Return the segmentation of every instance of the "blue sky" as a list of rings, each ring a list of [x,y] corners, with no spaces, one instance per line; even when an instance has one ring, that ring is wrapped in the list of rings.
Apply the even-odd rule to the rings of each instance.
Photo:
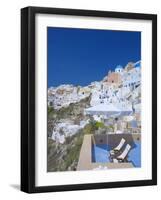
[[[70,28],[60,28],[48,27],[47,32],[47,44],[48,80],[48,87],[55,86],[62,84],[68,84],[79,85],[84,86],[89,84],[93,81],[97,81],[102,80],[109,70],[114,70],[117,65],[125,66],[128,62],[132,61],[135,62],[141,59],[141,33],[139,32],[118,31],[106,30],[78,29]]]

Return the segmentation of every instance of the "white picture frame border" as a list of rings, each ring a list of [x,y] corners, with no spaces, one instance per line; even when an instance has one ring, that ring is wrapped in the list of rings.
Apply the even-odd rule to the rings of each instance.
[[[36,14],[35,33],[35,63],[36,75],[35,79],[36,87],[35,89],[36,93],[36,103],[35,101],[36,109],[36,119],[35,124],[36,128],[35,135],[35,186],[50,186],[74,184],[96,183],[124,181],[145,180],[152,179],[152,105],[152,34],[152,21],[150,20],[109,18],[74,16],[68,16],[49,14]],[[141,55],[142,85],[142,112],[141,119],[142,123],[141,142],[142,167],[140,168],[124,169],[96,171],[87,171],[53,172],[47,172],[47,27],[54,27],[83,28],[110,30],[139,31],[141,31]]]

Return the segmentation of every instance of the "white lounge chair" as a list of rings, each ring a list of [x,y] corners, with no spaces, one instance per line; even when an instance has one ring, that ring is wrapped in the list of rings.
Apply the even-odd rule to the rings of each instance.
[[[110,152],[111,157],[112,156],[119,152],[122,148],[125,143],[125,139],[123,137],[120,142],[117,147],[116,147],[112,150]]]
[[[127,144],[124,150],[121,154],[122,155],[117,156],[116,159],[120,162],[124,162],[126,159],[128,154],[131,149],[131,146],[128,144]]]

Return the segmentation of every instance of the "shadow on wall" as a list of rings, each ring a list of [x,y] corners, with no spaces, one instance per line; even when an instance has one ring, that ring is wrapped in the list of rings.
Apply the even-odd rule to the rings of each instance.
[[[139,134],[131,135],[133,134],[105,134],[107,135],[103,134],[99,134],[101,135],[93,135],[93,139],[92,140],[93,144],[99,145],[100,144],[107,144],[109,145],[111,149],[115,148],[120,142],[123,137],[126,141],[125,145],[128,144],[130,144],[132,148],[135,148],[136,144],[135,146],[135,141],[141,141],[141,135]]]

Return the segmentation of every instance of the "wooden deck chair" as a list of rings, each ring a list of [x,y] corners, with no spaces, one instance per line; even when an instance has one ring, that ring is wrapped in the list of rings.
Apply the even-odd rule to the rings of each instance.
[[[111,157],[112,156],[119,152],[122,148],[125,143],[125,141],[126,141],[123,137],[120,142],[117,147],[116,147],[112,150],[110,152]]]
[[[132,147],[128,144],[127,144],[124,150],[121,154],[122,155],[117,156],[116,158],[119,162],[123,162],[127,160],[128,153],[130,152],[131,148]]]

